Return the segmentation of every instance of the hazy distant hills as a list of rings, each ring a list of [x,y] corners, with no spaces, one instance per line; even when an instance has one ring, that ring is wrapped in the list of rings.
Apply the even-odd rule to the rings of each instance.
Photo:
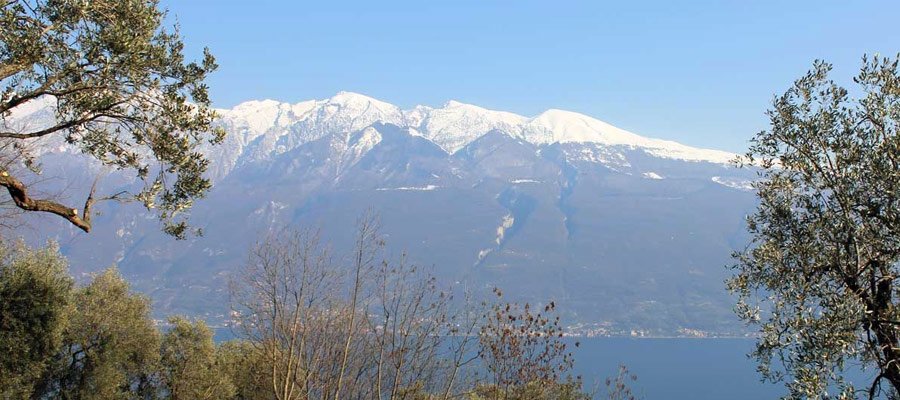
[[[451,101],[439,109],[421,106],[407,110],[358,94],[342,92],[330,99],[293,104],[256,100],[219,113],[229,135],[224,145],[209,150],[215,189],[192,210],[192,221],[207,234],[178,243],[160,233],[155,221],[140,213],[137,206],[108,205],[96,220],[96,232],[85,236],[48,217],[39,219],[60,228],[59,239],[76,272],[93,271],[116,262],[137,287],[154,298],[157,313],[203,313],[215,321],[227,312],[225,284],[229,272],[242,263],[258,234],[275,226],[293,224],[317,227],[340,248],[347,245],[356,218],[368,207],[378,212],[391,249],[406,250],[414,261],[433,266],[443,282],[485,292],[498,285],[513,299],[537,302],[553,299],[568,313],[570,322],[597,323],[615,331],[646,330],[667,335],[686,329],[722,332],[741,330],[731,313],[732,299],[723,291],[730,252],[746,243],[743,218],[756,203],[749,185],[756,173],[728,166],[733,154],[642,137],[580,114],[553,109],[531,118]],[[45,144],[47,172],[89,181],[89,168],[61,146]],[[47,117],[37,107],[17,116],[23,122]],[[114,177],[106,183],[108,189],[128,182]]]

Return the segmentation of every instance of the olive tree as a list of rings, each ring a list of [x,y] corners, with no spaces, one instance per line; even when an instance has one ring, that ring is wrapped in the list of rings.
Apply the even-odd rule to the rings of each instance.
[[[759,326],[761,335],[754,352],[764,377],[773,381],[786,381],[792,398],[820,398],[834,391],[845,398],[859,394],[842,376],[848,365],[859,363],[874,370],[875,378],[860,390],[869,397],[900,388],[900,304],[897,279],[900,274],[900,168],[900,76],[897,58],[864,57],[859,74],[853,80],[853,94],[829,78],[831,65],[817,60],[812,69],[775,100],[768,114],[771,127],[755,136],[745,161],[758,166],[761,178],[755,185],[760,203],[747,222],[752,241],[746,250],[736,254],[735,274],[727,285],[739,296],[738,313],[743,319]]]
[[[198,149],[205,143],[217,144],[223,139],[224,131],[210,126],[215,114],[211,108],[205,78],[218,66],[208,50],[200,62],[186,62],[178,30],[164,28],[165,11],[159,8],[158,0],[0,0],[0,146],[4,151],[0,172],[0,186],[6,188],[12,201],[21,210],[56,214],[87,233],[91,230],[92,205],[101,200],[137,200],[159,217],[169,234],[182,238],[188,229],[182,213],[209,190],[211,182],[203,176],[209,162]],[[40,197],[22,176],[39,170],[40,158],[34,147],[50,142],[72,147],[109,167],[134,173],[143,183],[142,187],[127,193],[99,194],[95,180],[80,211],[76,206]],[[19,109],[49,106],[55,115],[52,122],[36,126],[19,121],[16,116]]]
[[[36,383],[35,398],[102,399],[126,398],[136,392],[144,392],[149,383],[148,375],[157,369],[160,356],[160,336],[150,316],[150,302],[146,297],[132,292],[127,282],[113,267],[94,277],[88,285],[79,288],[73,293],[72,308],[67,327],[62,334],[62,342],[50,365]]]
[[[171,328],[161,337],[160,352],[160,363],[162,367],[162,379],[169,399],[174,400],[184,399],[209,400],[233,398],[236,390],[230,378],[217,363],[217,354],[212,332],[202,320],[191,321],[183,317],[171,317],[169,321]]]
[[[59,254],[57,245],[52,243],[45,248],[32,250],[20,242],[13,245],[0,243],[0,355],[0,398],[27,398],[31,396],[35,382],[51,362],[62,343],[67,326],[72,302],[73,280],[69,275],[66,260]]]

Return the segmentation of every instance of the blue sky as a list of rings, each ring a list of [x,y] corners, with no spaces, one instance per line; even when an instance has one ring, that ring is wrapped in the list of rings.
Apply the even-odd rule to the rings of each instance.
[[[782,91],[809,68],[813,60],[820,57],[835,64],[835,77],[845,82],[856,72],[863,52],[894,55],[900,50],[899,1],[616,1],[493,1],[489,0],[349,1],[256,1],[162,0],[178,21],[189,51],[196,55],[203,46],[211,47],[221,66],[209,82],[216,107],[229,107],[246,100],[267,98],[292,102],[315,98],[327,98],[342,90],[358,92],[405,107],[421,104],[438,106],[451,99],[531,116],[551,107],[584,113],[642,135],[675,140],[692,145],[736,151],[745,150],[749,137],[766,126],[765,112],[774,94]]]

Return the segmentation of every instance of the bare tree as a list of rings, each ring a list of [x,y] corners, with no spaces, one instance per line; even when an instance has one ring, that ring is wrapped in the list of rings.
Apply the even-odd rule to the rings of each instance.
[[[384,247],[384,241],[380,238],[377,218],[371,213],[367,213],[358,222],[358,228],[353,257],[352,273],[354,277],[352,283],[345,342],[333,400],[339,400],[350,355],[351,347],[356,331],[357,311],[360,301],[360,293],[362,289],[362,282],[363,274],[372,267],[376,259],[376,252]]]
[[[481,355],[488,373],[490,386],[485,387],[486,396],[496,400],[534,397],[551,398],[550,391],[556,392],[574,389],[579,392],[581,387],[580,378],[573,379],[569,373],[574,365],[573,354],[567,350],[559,315],[555,315],[555,303],[551,301],[546,306],[535,308],[527,303],[523,305],[502,302],[502,292],[498,289],[493,289],[497,299],[487,314],[480,331]]]
[[[475,386],[476,376],[469,367],[480,359],[482,350],[480,346],[479,333],[484,320],[483,308],[485,304],[474,301],[471,292],[465,291],[462,305],[458,311],[449,315],[446,334],[444,338],[447,354],[446,358],[448,363],[447,372],[444,378],[444,386],[443,393],[440,398],[444,400],[461,397],[462,393],[470,391],[471,387]],[[466,374],[471,382],[461,385],[457,385],[460,377],[467,378]],[[456,390],[457,386],[462,386],[462,390]]]
[[[607,398],[610,400],[634,400],[638,399],[630,385],[637,381],[637,376],[629,371],[626,365],[620,365],[615,377],[606,379],[605,383],[607,394]]]
[[[311,349],[311,327],[323,328],[330,325],[329,315],[325,314],[335,282],[334,274],[330,269],[331,263],[329,251],[320,244],[318,234],[313,232],[284,230],[271,234],[253,248],[245,268],[237,279],[232,281],[231,290],[237,331],[240,336],[257,347],[267,361],[273,393],[278,400],[304,399],[311,390],[312,373],[317,370],[321,355],[319,349]]]
[[[453,385],[463,369],[477,358],[476,347],[480,315],[468,309],[459,315],[450,315],[451,295],[438,287],[436,279],[423,268],[409,263],[404,254],[393,260],[386,251],[376,218],[368,215],[359,220],[353,250],[344,263],[321,244],[318,233],[285,229],[271,233],[253,248],[245,267],[231,284],[236,333],[265,357],[269,386],[277,400],[362,398],[405,399],[424,393],[443,393],[444,399],[455,395]]]
[[[383,260],[372,281],[376,286],[374,297],[367,314],[372,345],[376,349],[375,360],[374,391],[382,398],[394,399],[403,398],[412,390],[435,390],[443,366],[439,353],[448,332],[448,317],[449,295],[438,288],[434,277],[424,272],[417,266],[408,264],[404,255],[395,265]]]
[[[359,220],[352,252],[348,258],[333,257],[314,232],[283,230],[274,232],[253,248],[245,270],[231,283],[237,333],[264,356],[271,395],[278,400],[307,399],[336,400],[340,399],[445,400],[460,398],[523,399],[533,394],[551,393],[553,399],[584,399],[579,381],[568,376],[573,360],[562,339],[562,331],[553,302],[537,311],[529,305],[475,303],[467,292],[460,307],[448,290],[442,290],[429,270],[409,262],[405,254],[393,257],[388,253],[376,219],[369,214]],[[478,379],[481,370],[490,372],[487,382]]]

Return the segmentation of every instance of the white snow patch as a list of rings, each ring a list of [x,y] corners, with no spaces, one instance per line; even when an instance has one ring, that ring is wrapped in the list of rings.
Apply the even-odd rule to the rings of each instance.
[[[356,139],[349,150],[352,152],[353,156],[358,157],[372,149],[381,142],[382,136],[375,128],[369,127],[364,130],[360,134]]]
[[[658,174],[654,172],[646,172],[641,175],[645,177],[645,178],[657,180],[665,179],[663,177]]]
[[[227,252],[223,249],[219,248],[212,249],[214,248],[212,248],[207,247],[202,250],[206,255],[211,257],[214,256],[218,256],[223,255]]]
[[[616,171],[620,170],[614,167],[625,168],[630,168],[631,165],[622,153],[614,151],[611,147],[595,146],[587,146],[582,148],[577,152],[573,153],[566,151],[567,160],[575,160],[584,161],[593,163],[602,164]]]
[[[420,132],[417,130],[413,128],[409,128],[407,132],[408,132],[409,135],[416,137],[420,137],[425,138],[425,135],[424,135]]]
[[[714,182],[722,185],[728,187],[739,190],[746,191],[753,191],[754,189],[752,181],[745,180],[733,178],[724,178],[719,176],[715,176],[710,179]]]
[[[513,226],[515,220],[512,214],[508,214],[504,216],[500,226],[499,225],[496,231],[496,237],[495,241],[497,245],[501,244],[504,238],[506,230]]]
[[[515,184],[526,183],[540,183],[542,182],[537,180],[531,179],[512,179],[514,180],[510,180],[510,182]]]
[[[258,208],[252,213],[259,215],[268,212],[276,212],[287,208],[287,204],[276,201],[269,201]]]
[[[440,186],[432,185],[431,184],[421,187],[407,187],[385,188],[378,188],[375,190],[382,191],[432,191],[440,188]]]
[[[476,265],[478,261],[479,262],[483,261],[486,256],[490,254],[490,253],[494,250],[489,248],[490,249],[484,249],[479,251],[477,255],[477,260]]]

